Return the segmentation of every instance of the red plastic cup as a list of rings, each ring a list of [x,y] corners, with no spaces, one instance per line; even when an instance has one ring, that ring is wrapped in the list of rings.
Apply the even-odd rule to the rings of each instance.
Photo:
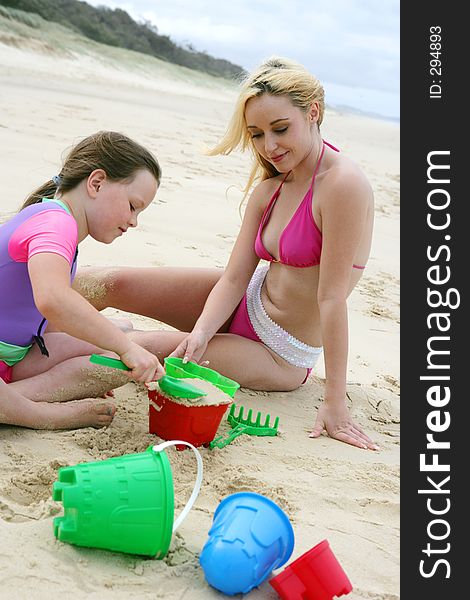
[[[350,593],[353,589],[350,581],[331,549],[327,540],[323,540],[289,565],[280,574],[268,581],[282,600],[329,600]]]
[[[161,439],[168,440],[179,439],[190,443],[194,446],[208,446],[215,436],[223,416],[231,402],[219,405],[199,406],[188,406],[174,401],[156,390],[148,390],[149,404],[149,432],[158,435]],[[181,445],[176,445],[177,450],[182,450],[188,447]]]

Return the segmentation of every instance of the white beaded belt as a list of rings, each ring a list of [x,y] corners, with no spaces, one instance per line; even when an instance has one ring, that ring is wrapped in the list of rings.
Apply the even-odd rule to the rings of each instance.
[[[247,288],[247,309],[250,320],[254,330],[263,343],[289,363],[297,367],[304,368],[313,368],[317,361],[322,351],[322,347],[314,347],[304,343],[290,334],[271,319],[267,313],[262,303],[261,296],[261,289],[268,270],[268,266],[262,266],[255,271]]]

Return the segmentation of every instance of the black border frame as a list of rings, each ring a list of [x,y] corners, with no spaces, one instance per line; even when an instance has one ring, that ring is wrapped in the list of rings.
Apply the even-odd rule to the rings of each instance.
[[[466,595],[464,558],[468,552],[463,543],[469,528],[470,512],[466,516],[467,438],[469,392],[464,385],[464,375],[467,362],[465,341],[470,329],[465,312],[468,285],[467,280],[465,236],[470,237],[467,192],[463,184],[468,167],[463,142],[468,129],[465,101],[467,84],[466,20],[456,3],[431,1],[424,4],[401,3],[401,318],[401,594],[403,600],[445,600]],[[437,330],[428,328],[427,317],[432,312],[427,299],[427,288],[437,288],[428,281],[428,268],[438,263],[443,271],[448,266],[451,274],[448,284],[439,284],[438,289],[455,288],[460,294],[460,306],[448,310],[451,325],[447,333],[449,354],[440,356],[441,363],[450,365],[450,369],[429,371],[427,341]],[[449,385],[450,401],[439,410],[449,413],[450,426],[434,438],[450,442],[450,448],[438,451],[439,462],[450,464],[449,472],[423,472],[420,468],[420,454],[427,453],[429,463],[433,452],[426,449],[429,413],[437,409],[429,404],[426,392],[432,383],[419,377],[430,374],[449,375],[450,379],[432,385]],[[440,218],[448,211],[451,221],[445,231],[435,231],[427,225],[428,195],[433,187],[447,190],[450,197],[449,207],[439,213]],[[449,165],[449,184],[429,184],[427,174],[429,152],[448,151],[449,155],[433,155],[432,162]],[[430,72],[431,65],[430,30],[432,26],[441,28],[442,45],[440,57],[442,71],[439,77]],[[426,476],[433,477],[437,485],[448,475],[451,479],[440,489],[449,489],[449,494],[419,494],[419,489],[432,489]],[[435,250],[445,244],[450,248],[450,257],[444,250],[433,263],[427,256],[428,246]],[[449,523],[449,535],[441,541],[430,540],[427,529],[437,536],[447,533],[447,525],[430,522],[441,517]],[[450,500],[449,510],[443,515],[432,515],[426,505],[429,497],[432,509],[441,510],[449,505],[445,498]],[[428,556],[423,552],[430,541],[432,549],[449,550]],[[441,94],[430,94],[430,85],[441,84]],[[420,573],[420,560],[425,560],[423,570],[433,575],[425,578]],[[440,558],[449,561],[449,570],[444,563],[434,565]]]

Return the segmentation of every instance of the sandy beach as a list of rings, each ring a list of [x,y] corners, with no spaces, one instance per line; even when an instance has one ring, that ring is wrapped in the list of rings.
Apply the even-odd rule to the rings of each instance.
[[[174,538],[168,555],[162,561],[70,545],[53,538],[52,519],[62,513],[62,504],[52,501],[51,489],[59,467],[142,451],[160,439],[148,433],[148,401],[145,389],[130,383],[116,391],[117,414],[109,429],[45,432],[0,425],[0,599],[113,599],[210,600],[224,597],[206,584],[198,559],[219,502],[230,493],[247,490],[265,494],[287,512],[297,537],[291,562],[326,537],[353,584],[350,600],[397,600],[399,591],[399,125],[328,108],[322,128],[323,137],[353,158],[367,174],[375,192],[376,216],[372,253],[362,280],[350,298],[350,351],[347,389],[353,416],[382,448],[379,452],[363,451],[325,437],[314,440],[307,437],[322,395],[323,362],[302,388],[290,393],[267,393],[241,389],[234,398],[238,404],[280,417],[280,434],[274,438],[242,436],[222,450],[201,449],[204,465],[204,485],[193,509]],[[53,24],[41,31],[13,24],[0,17],[0,112],[1,176],[0,223],[17,210],[27,193],[59,171],[61,153],[81,138],[102,128],[122,131],[150,148],[159,159],[164,175],[156,199],[140,218],[139,227],[108,246],[87,239],[80,246],[79,265],[204,266],[224,267],[240,225],[239,206],[250,160],[250,156],[207,157],[203,151],[222,135],[237,91],[233,84],[131,52],[87,42]],[[191,453],[168,450],[174,478],[176,512],[187,502],[195,477],[195,461]],[[138,329],[167,328],[164,324],[127,313]],[[254,600],[277,598],[266,581],[248,595]],[[219,432],[229,431],[224,421]]]

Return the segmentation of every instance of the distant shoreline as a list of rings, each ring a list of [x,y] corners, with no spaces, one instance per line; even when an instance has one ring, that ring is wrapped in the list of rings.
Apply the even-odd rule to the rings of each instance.
[[[344,104],[336,104],[327,102],[327,107],[337,112],[342,112],[355,115],[387,122],[400,126],[400,117],[395,117],[383,115],[382,114],[370,111],[364,111],[348,105]]]

